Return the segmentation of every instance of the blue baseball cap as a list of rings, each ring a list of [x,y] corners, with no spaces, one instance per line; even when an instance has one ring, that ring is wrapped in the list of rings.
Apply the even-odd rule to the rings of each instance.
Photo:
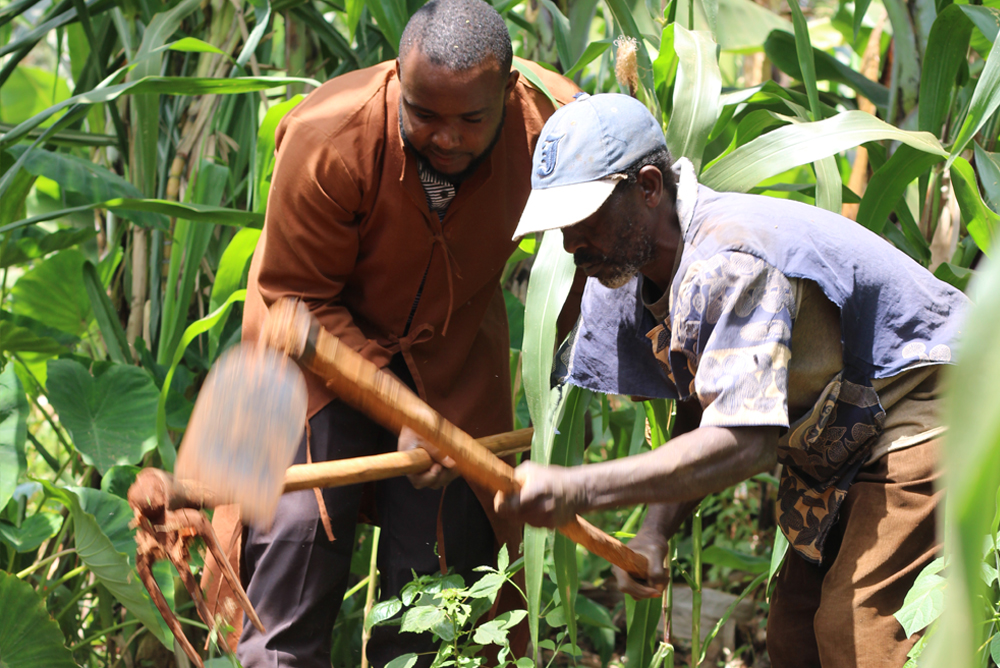
[[[617,94],[579,95],[576,100],[558,109],[544,125],[534,152],[532,163],[532,189],[514,235],[515,240],[531,233],[570,226],[590,216],[600,208],[611,194],[618,182],[625,178],[623,172],[651,151],[667,147],[661,126],[643,104],[627,95]]]

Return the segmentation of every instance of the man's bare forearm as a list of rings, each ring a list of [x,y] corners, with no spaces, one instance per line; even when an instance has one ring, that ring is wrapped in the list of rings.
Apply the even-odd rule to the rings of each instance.
[[[583,491],[582,507],[578,506],[578,511],[591,510],[639,504],[695,502],[708,494],[722,490],[757,473],[773,468],[776,456],[777,427],[727,428],[707,427],[697,429],[677,437],[652,452],[598,464],[566,469],[566,475],[575,478],[572,486]]]

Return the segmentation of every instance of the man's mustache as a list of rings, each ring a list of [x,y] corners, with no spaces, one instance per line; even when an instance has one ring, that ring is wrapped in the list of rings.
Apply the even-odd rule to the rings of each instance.
[[[583,249],[579,249],[574,252],[574,261],[577,266],[589,265],[603,263],[607,263],[608,259],[605,255]]]

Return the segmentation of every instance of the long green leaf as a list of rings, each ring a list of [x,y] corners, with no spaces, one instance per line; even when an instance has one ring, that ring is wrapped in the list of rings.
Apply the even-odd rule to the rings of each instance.
[[[305,95],[297,95],[288,100],[273,106],[266,113],[258,131],[258,138],[254,165],[255,193],[253,200],[253,211],[260,213],[265,212],[275,161],[275,135],[277,127],[280,122],[288,112],[304,99]]]
[[[106,209],[114,211],[139,211],[155,213],[190,221],[240,227],[263,224],[264,214],[215,206],[155,199],[119,199],[112,200],[58,210],[15,222],[0,228],[1,233],[45,221],[58,219],[73,213],[98,209]]]
[[[378,28],[383,34],[394,52],[398,53],[402,33],[409,18],[409,14],[405,0],[365,0],[366,5],[377,23]]]
[[[787,4],[791,10],[799,68],[810,104],[811,120],[817,121],[822,118],[819,100],[816,76],[815,62],[807,23],[797,0],[788,0]]]
[[[1000,38],[994,42],[982,72],[979,77],[969,106],[969,110],[951,150],[947,166],[951,167],[971,139],[983,126],[990,117],[1000,106]]]
[[[78,147],[100,147],[115,146],[118,142],[118,138],[113,135],[86,132],[77,130],[62,130],[51,137],[46,141],[55,146]],[[9,123],[0,123],[0,136],[12,130],[15,126]],[[41,136],[42,130],[34,129],[27,133],[26,138],[34,140]]]
[[[909,113],[917,102],[921,73],[919,53],[911,17],[907,8],[907,3],[902,0],[883,0],[892,28],[893,35],[894,73],[894,90],[890,92],[890,110],[896,108],[893,100],[898,91],[904,113]]]
[[[657,641],[657,627],[661,614],[661,600],[654,598],[636,601],[626,594],[625,600],[627,629],[626,648],[626,656],[628,665],[641,666],[648,666],[654,654]]]
[[[938,135],[952,104],[952,93],[960,66],[966,59],[973,25],[959,5],[952,5],[945,8],[934,21],[929,34],[927,53],[921,73],[920,94],[918,113],[918,129]]]
[[[984,253],[989,256],[992,252],[998,227],[1000,223],[1000,215],[989,209],[983,201],[978,188],[974,171],[969,163],[963,158],[956,158],[950,168],[952,183],[962,214],[963,221],[968,228],[969,234]]]
[[[604,54],[610,48],[611,44],[611,40],[600,40],[589,43],[584,51],[570,69],[565,72],[565,77],[572,78],[581,71],[594,60]]]
[[[702,183],[717,190],[745,192],[762,181],[797,166],[815,161],[868,142],[888,139],[901,142],[926,152],[941,155],[947,155],[937,139],[928,133],[904,131],[886,123],[865,112],[847,111],[819,122],[795,124],[783,127],[761,136],[724,157],[703,173]]]
[[[690,158],[695,167],[696,173],[700,171],[704,150],[708,136],[718,118],[720,110],[719,100],[722,84],[717,58],[717,46],[709,34],[702,32],[691,32],[675,23],[673,41],[678,60],[672,112],[666,135],[667,144],[673,156]]]
[[[210,298],[209,311],[213,312],[219,309],[240,286],[247,266],[257,245],[262,231],[248,228],[239,231],[229,243],[219,263]],[[209,360],[213,362],[217,354],[222,332],[228,318],[227,311],[209,331]]]
[[[857,222],[880,235],[891,213],[896,208],[908,185],[932,166],[944,160],[943,156],[931,153],[927,153],[907,145],[902,145],[882,167],[876,170],[871,179],[860,204],[857,214]]]
[[[530,414],[535,425],[554,425],[558,390],[550,391],[550,378],[556,342],[556,321],[571,287],[575,270],[572,256],[563,250],[562,235],[558,229],[544,234],[528,283],[522,351],[522,376]],[[525,526],[524,544],[526,589],[529,614],[529,625],[534,646],[538,644],[538,626],[545,545],[549,530]],[[548,464],[550,460],[554,429],[543,427],[536,430],[532,444],[532,461]]]
[[[984,192],[984,200],[993,211],[1000,213],[1000,153],[992,153],[984,150],[977,142],[974,146],[976,171],[982,184]]]
[[[156,410],[156,432],[159,452],[165,469],[172,472],[176,456],[176,449],[167,431],[166,403],[174,375],[189,344],[198,336],[204,333],[217,323],[234,303],[246,300],[246,290],[240,290],[231,294],[227,300],[216,310],[187,327],[176,349],[169,369],[160,392]]]
[[[95,266],[89,261],[83,264],[82,280],[88,295],[96,319],[101,330],[108,353],[112,360],[117,363],[126,364],[132,363],[132,357],[125,334],[118,319],[117,313],[113,307],[97,274]]]
[[[817,207],[837,213],[841,213],[843,200],[842,196],[844,187],[835,156],[829,156],[813,163],[817,180],[816,197],[815,203]]]

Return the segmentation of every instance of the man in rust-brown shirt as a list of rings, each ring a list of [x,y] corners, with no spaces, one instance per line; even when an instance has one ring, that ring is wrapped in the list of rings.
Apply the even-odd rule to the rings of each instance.
[[[370,360],[394,373],[447,419],[477,438],[512,429],[508,327],[499,277],[515,245],[511,238],[529,193],[531,156],[540,131],[554,107],[548,96],[519,75],[518,68],[531,70],[559,103],[569,102],[578,90],[570,81],[523,60],[512,65],[510,40],[503,19],[482,0],[434,0],[415,13],[403,34],[399,59],[341,76],[322,85],[287,115],[276,131],[277,159],[262,238],[252,261],[243,327],[243,340],[255,340],[269,304],[286,295],[303,300],[325,328]],[[331,633],[347,584],[362,487],[323,490],[321,504],[309,490],[283,496],[271,531],[247,530],[242,554],[248,594],[268,632],[244,624],[237,654],[243,666],[329,666]],[[375,486],[374,509],[382,529],[378,555],[382,599],[394,596],[416,574],[435,572],[445,561],[471,583],[475,566],[494,562],[496,543],[507,543],[513,555],[519,550],[521,525],[496,521],[490,497],[459,479],[439,490],[448,473],[437,464],[430,474],[412,480],[387,480]],[[318,378],[309,374],[309,447],[302,446],[295,463],[368,455],[414,445],[414,437],[406,432],[398,439],[337,400]],[[377,626],[367,652],[376,667],[404,653],[430,650],[430,639]],[[444,543],[436,547],[439,509]],[[225,529],[226,518],[217,516],[216,526]]]

